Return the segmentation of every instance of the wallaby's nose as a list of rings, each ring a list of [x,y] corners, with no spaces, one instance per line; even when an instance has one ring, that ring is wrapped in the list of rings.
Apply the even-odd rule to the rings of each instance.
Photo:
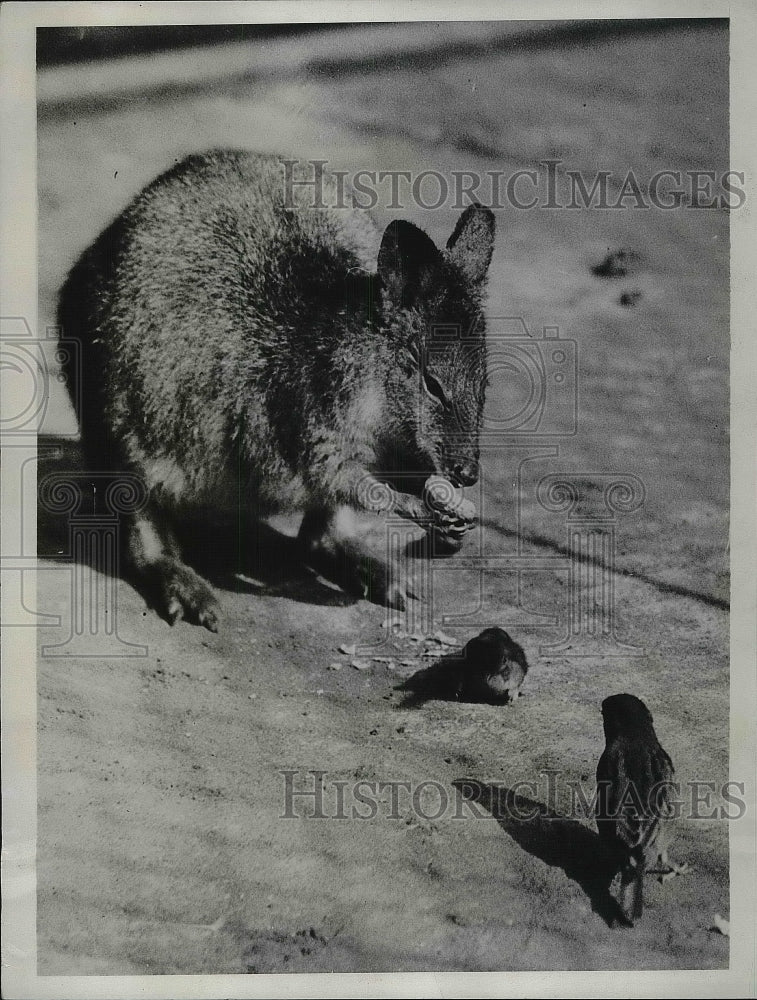
[[[457,464],[454,468],[454,474],[461,486],[468,486],[473,485],[478,481],[479,475],[479,466],[477,461],[470,460],[465,462]]]

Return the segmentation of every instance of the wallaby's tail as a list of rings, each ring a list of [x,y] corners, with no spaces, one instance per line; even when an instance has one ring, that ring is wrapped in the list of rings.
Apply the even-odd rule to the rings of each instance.
[[[622,873],[619,903],[624,917],[631,926],[643,915],[643,888],[644,864],[630,862]]]
[[[82,449],[88,465],[94,468],[109,469],[119,462],[119,450],[109,434],[105,415],[109,390],[106,382],[107,358],[105,347],[96,336],[92,284],[94,278],[86,257],[81,259],[70,272],[59,294],[57,313],[57,320],[62,340],[73,342],[74,347],[63,352],[63,369],[69,394],[80,428]]]

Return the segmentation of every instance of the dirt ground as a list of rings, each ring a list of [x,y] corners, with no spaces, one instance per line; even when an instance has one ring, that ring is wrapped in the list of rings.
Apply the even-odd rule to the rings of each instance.
[[[490,317],[522,317],[532,333],[549,324],[578,345],[579,430],[519,466],[526,452],[488,442],[482,453],[481,525],[459,555],[435,570],[428,635],[440,630],[461,644],[487,624],[502,624],[524,647],[531,666],[520,701],[505,707],[409,698],[399,686],[449,647],[389,632],[382,607],[351,601],[287,559],[297,519],[281,519],[238,560],[234,542],[212,524],[195,531],[195,558],[219,588],[225,620],[218,636],[184,623],[171,628],[123,581],[117,591],[119,636],[148,648],[141,658],[39,657],[38,967],[40,974],[219,973],[359,971],[724,968],[728,963],[728,938],[712,931],[714,914],[729,915],[728,829],[725,818],[679,819],[674,854],[695,872],[664,885],[648,878],[647,911],[634,929],[610,928],[593,882],[598,840],[590,817],[569,817],[569,781],[591,791],[603,740],[599,704],[609,694],[628,690],[646,701],[681,781],[727,782],[729,726],[728,643],[728,216],[716,210],[500,210],[488,305]],[[327,158],[346,169],[517,170],[551,158],[588,174],[600,169],[648,178],[657,170],[726,170],[728,165],[728,42],[726,29],[711,27],[524,48],[482,39],[459,54],[434,50],[433,35],[422,67],[400,57],[368,67],[337,61],[313,70],[217,84],[205,92],[163,93],[98,108],[39,107],[40,326],[53,323],[56,289],[78,254],[142,185],[188,151],[225,144]],[[566,513],[545,511],[535,500],[537,481],[559,471],[577,476],[597,502],[605,474],[634,475],[646,489],[642,507],[616,518],[614,589],[618,640],[637,648],[612,657],[549,650],[566,631]],[[38,610],[62,616],[62,626],[39,629],[42,645],[63,642],[71,619],[66,522],[41,515]],[[334,782],[427,782],[428,799],[381,806],[371,819],[334,819]],[[78,465],[71,412],[59,394],[48,411],[39,476]],[[294,788],[312,787],[311,771],[324,771],[327,819],[309,817],[305,798],[286,819],[285,770],[295,771]],[[475,553],[556,558],[518,577],[502,562],[479,577]],[[410,207],[401,214],[445,241],[458,212]],[[633,250],[632,272],[614,280],[591,273],[609,250]],[[512,818],[515,793],[547,809],[529,824]],[[364,670],[339,646],[382,644]],[[520,513],[513,482],[520,466]],[[551,798],[546,772],[558,772]],[[441,788],[448,807],[436,813]]]

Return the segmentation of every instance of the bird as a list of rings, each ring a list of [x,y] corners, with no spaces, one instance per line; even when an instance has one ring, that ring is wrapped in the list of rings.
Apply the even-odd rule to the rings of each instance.
[[[491,627],[484,630],[477,636],[468,641],[461,653],[463,664],[459,674],[458,699],[465,701],[505,703],[515,700],[519,696],[521,686],[529,668],[524,651],[502,628]]]
[[[665,877],[689,872],[688,866],[672,864],[668,859],[669,821],[675,811],[674,798],[677,793],[674,767],[670,757],[658,741],[650,711],[640,698],[625,692],[605,698],[601,705],[606,745],[597,765],[596,823],[599,835],[606,849],[611,882],[620,871],[619,909],[623,923],[632,926],[643,914],[643,879],[646,871],[656,870]]]

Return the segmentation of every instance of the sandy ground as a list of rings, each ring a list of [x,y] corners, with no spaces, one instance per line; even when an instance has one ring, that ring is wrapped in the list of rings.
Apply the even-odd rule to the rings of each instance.
[[[536,482],[547,473],[572,472],[596,492],[605,473],[633,474],[647,490],[641,510],[617,518],[615,585],[618,637],[643,655],[567,657],[545,648],[566,632],[566,563],[515,576],[501,568],[482,575],[447,564],[434,574],[431,632],[441,629],[462,644],[485,624],[501,623],[523,644],[531,665],[521,700],[507,708],[434,699],[413,703],[398,687],[442,651],[434,642],[389,637],[381,607],[347,599],[284,557],[297,520],[276,521],[267,540],[238,557],[234,543],[210,524],[195,532],[196,559],[220,589],[225,621],[218,636],[183,623],[170,629],[125,582],[117,588],[121,638],[148,646],[143,658],[39,657],[38,965],[40,974],[718,968],[728,964],[728,939],[712,932],[713,914],[729,915],[728,830],[723,818],[678,821],[675,852],[695,873],[662,886],[649,878],[647,913],[633,930],[611,929],[592,880],[597,838],[589,817],[567,818],[569,780],[591,791],[602,740],[599,704],[607,694],[631,690],[647,702],[681,779],[722,783],[728,779],[728,218],[723,211],[505,211],[498,213],[498,239],[490,277],[489,316],[522,316],[532,332],[550,324],[578,344],[580,401],[578,433],[523,466],[520,523],[512,483],[523,453],[489,444],[483,451],[482,524],[458,557],[520,553],[561,557],[566,536],[565,513],[547,513],[534,501]],[[345,168],[518,170],[552,157],[575,169],[650,176],[656,169],[727,169],[727,34],[721,29],[594,40],[590,45],[523,49],[484,45],[413,70],[410,61],[229,83],[202,94],[165,94],[92,110],[39,110],[40,326],[53,322],[56,289],[77,255],[142,184],[186,152],[219,144],[326,157]],[[381,807],[372,819],[330,818],[284,817],[286,768],[303,789],[311,769],[326,772],[326,812],[334,814],[334,781],[436,781],[449,807],[432,819],[439,799]],[[41,644],[62,642],[70,619],[66,524],[47,515],[40,519],[39,610],[62,616],[62,627],[40,629]],[[58,437],[74,428],[63,396],[55,396],[48,413],[41,473],[77,466],[77,446]],[[553,810],[527,825],[513,820],[511,789],[523,780],[536,782],[526,797]],[[628,277],[603,280],[590,269],[620,247],[639,255]],[[441,242],[454,225],[455,210],[402,212]],[[384,643],[366,670],[354,669],[339,645]],[[559,770],[553,802],[545,783],[548,769]],[[621,294],[639,291],[635,306],[620,305]]]

